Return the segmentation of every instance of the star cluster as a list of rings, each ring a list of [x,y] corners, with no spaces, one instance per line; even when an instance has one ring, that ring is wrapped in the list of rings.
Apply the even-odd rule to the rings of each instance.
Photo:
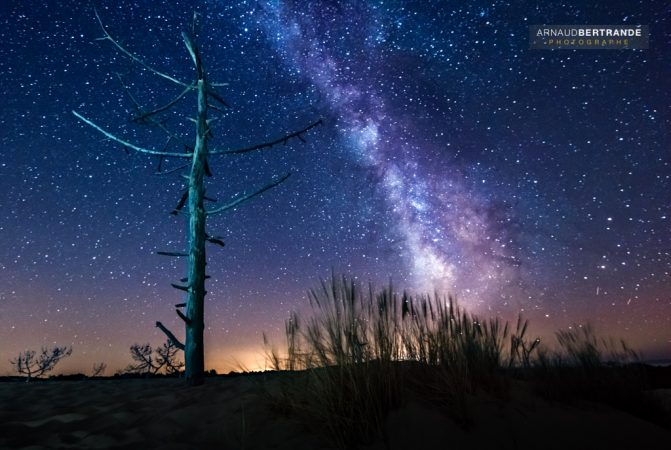
[[[241,156],[214,157],[207,193],[221,202],[290,170],[290,180],[236,210],[209,220],[210,232],[224,237],[226,248],[209,248],[206,324],[207,365],[221,370],[262,365],[260,332],[267,331],[278,340],[289,310],[306,308],[305,290],[333,271],[382,285],[392,279],[398,290],[451,293],[473,313],[513,318],[522,311],[539,334],[549,337],[556,328],[593,321],[601,332],[624,337],[650,357],[671,357],[671,176],[669,140],[671,95],[667,88],[670,55],[669,8],[662,2],[608,2],[608,8],[578,1],[540,4],[525,2],[278,1],[266,2],[182,1],[172,2],[99,2],[99,13],[110,34],[153,67],[186,82],[195,77],[179,32],[192,26],[193,11],[198,12],[202,50],[211,81],[229,83],[219,89],[232,108],[214,116],[212,148],[234,148],[263,142],[322,118],[325,124],[286,145]],[[22,350],[57,343],[75,347],[63,370],[88,372],[94,362],[104,361],[116,369],[126,364],[130,344],[164,340],[153,324],[159,319],[175,331],[181,327],[172,307],[182,299],[170,285],[184,275],[183,261],[156,256],[156,250],[181,250],[186,245],[183,218],[169,215],[185,184],[178,174],[156,176],[157,159],[124,150],[72,116],[74,109],[128,141],[161,150],[167,137],[160,129],[138,127],[130,121],[135,109],[119,79],[138,102],[149,107],[165,104],[181,90],[125,57],[105,40],[89,2],[49,2],[49,6],[9,0],[0,6],[1,147],[0,288],[2,358],[6,361]],[[540,23],[639,24],[651,26],[649,50],[529,50],[527,26]],[[188,97],[163,117],[172,131],[191,143],[195,100]],[[164,172],[182,164],[169,158],[161,163]]]

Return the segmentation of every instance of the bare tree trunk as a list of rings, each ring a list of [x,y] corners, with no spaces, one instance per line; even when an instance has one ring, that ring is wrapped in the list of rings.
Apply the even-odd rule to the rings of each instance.
[[[197,74],[195,83],[186,83],[153,68],[125,48],[108,33],[96,9],[95,15],[105,36],[99,39],[111,42],[118,51],[154,74],[184,88],[180,94],[164,105],[150,110],[144,109],[119,77],[122,85],[137,108],[136,123],[157,126],[169,136],[163,150],[144,148],[127,141],[106,130],[77,112],[72,111],[77,118],[115,142],[123,145],[125,149],[161,157],[161,163],[164,157],[191,159],[188,190],[171,213],[175,215],[183,213],[182,209],[188,200],[187,214],[188,224],[186,252],[158,251],[159,255],[171,257],[188,257],[187,277],[185,285],[171,284],[174,288],[187,292],[186,302],[175,305],[177,314],[185,323],[185,342],[183,343],[158,320],[155,325],[162,330],[175,347],[185,351],[185,375],[188,385],[201,385],[204,380],[204,313],[206,256],[205,246],[207,242],[224,247],[222,237],[206,235],[206,220],[208,216],[228,211],[278,185],[287,179],[291,173],[276,178],[256,190],[243,193],[224,205],[205,210],[203,200],[217,201],[206,197],[204,176],[211,176],[208,163],[209,156],[239,154],[267,149],[283,144],[294,138],[304,142],[303,135],[323,122],[319,120],[302,129],[292,132],[273,140],[243,148],[208,150],[208,139],[211,135],[210,125],[208,121],[208,108],[222,113],[220,108],[207,101],[212,100],[222,107],[228,107],[227,102],[216,92],[215,87],[226,85],[219,83],[208,83],[196,40],[197,17],[195,13],[191,34],[182,33],[185,45],[194,63]],[[193,89],[198,93],[198,108],[196,121],[196,139],[193,151],[180,152],[168,150],[175,140],[180,140],[156,116],[171,109]],[[167,174],[188,168],[188,163],[162,173]],[[184,314],[179,308],[187,307]]]
[[[205,229],[206,215],[203,203],[203,198],[205,194],[204,184],[205,166],[207,159],[207,140],[209,131],[207,121],[207,85],[200,69],[200,77],[198,84],[198,106],[196,142],[189,182],[188,210],[189,214],[188,285],[189,289],[187,294],[185,356],[186,370],[185,374],[187,383],[191,385],[203,384],[204,360],[204,347],[203,342],[206,253],[205,247],[206,237]]]

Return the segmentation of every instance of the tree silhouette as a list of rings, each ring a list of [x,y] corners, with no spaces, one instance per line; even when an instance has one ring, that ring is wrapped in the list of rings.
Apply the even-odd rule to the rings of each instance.
[[[103,33],[100,40],[109,42],[123,55],[157,76],[179,86],[182,90],[176,97],[156,108],[147,109],[140,104],[120,78],[122,85],[136,108],[135,123],[159,128],[167,134],[167,143],[162,150],[149,149],[132,143],[113,134],[77,112],[72,111],[76,117],[108,138],[122,145],[126,150],[159,157],[159,172],[163,161],[167,157],[186,159],[188,163],[163,173],[178,173],[182,170],[188,170],[188,174],[183,174],[188,181],[183,194],[172,212],[173,215],[183,215],[188,222],[188,239],[186,251],[162,251],[157,253],[169,257],[187,258],[187,276],[178,283],[172,283],[173,287],[186,293],[186,302],[175,305],[177,314],[185,323],[185,339],[184,344],[158,320],[156,324],[174,345],[185,352],[185,371],[187,383],[191,385],[202,385],[204,370],[204,352],[203,345],[205,282],[206,253],[205,244],[224,245],[221,237],[211,235],[206,232],[206,221],[208,217],[225,212],[285,181],[291,173],[276,177],[260,187],[242,194],[222,205],[206,209],[203,201],[216,201],[205,195],[205,176],[212,176],[209,163],[209,158],[221,155],[243,154],[287,143],[294,138],[304,141],[303,134],[322,123],[320,119],[297,131],[291,132],[273,140],[239,149],[209,149],[208,144],[212,135],[210,111],[221,112],[229,106],[216,89],[226,84],[210,82],[197,42],[197,24],[198,14],[194,14],[192,29],[181,34],[195,69],[195,79],[187,83],[154,68],[129,51],[109,34],[97,11],[94,11]],[[195,144],[179,147],[180,137],[171,132],[162,116],[194,91],[197,95],[196,117],[191,119],[196,123]]]
[[[64,346],[61,347],[55,346],[50,349],[43,347],[39,356],[36,356],[36,352],[32,350],[28,350],[19,354],[16,358],[10,361],[19,374],[26,375],[29,382],[33,377],[37,378],[54,369],[57,363],[64,358],[70,356],[73,348]]]
[[[133,344],[130,348],[131,357],[136,362],[126,367],[122,372],[128,373],[149,374],[159,374],[162,370],[169,375],[178,374],[185,364],[177,360],[177,355],[179,350],[169,338],[162,346],[154,350],[150,344]]]

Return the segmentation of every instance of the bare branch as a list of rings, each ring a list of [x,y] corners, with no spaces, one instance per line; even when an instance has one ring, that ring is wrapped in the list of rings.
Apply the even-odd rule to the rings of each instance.
[[[186,303],[178,303],[180,304],[176,304],[175,307],[178,308],[182,307],[186,307]]]
[[[229,104],[215,91],[211,88],[211,85],[208,85],[208,87],[207,94],[227,108],[230,108]]]
[[[161,72],[153,68],[147,64],[142,60],[127,50],[122,46],[109,34],[104,25],[100,17],[96,8],[94,8],[95,15],[105,36],[100,39],[104,40],[108,40],[114,44],[121,52],[127,56],[132,60],[136,62],[148,70],[157,75],[175,83],[184,86],[189,86],[189,84],[182,82],[171,76]]]
[[[256,150],[273,147],[274,145],[281,144],[286,144],[290,139],[295,138],[301,139],[303,141],[302,135],[317,126],[324,123],[321,119],[298,131],[293,132],[275,140],[245,148],[230,150],[218,150],[208,151],[209,155],[228,154],[237,154],[250,152]]]
[[[154,120],[151,116],[147,116],[142,120],[157,126],[167,134],[168,138],[164,146],[164,151],[166,150],[173,139],[177,141],[181,139],[173,133],[166,127],[164,123]],[[144,113],[144,109],[131,92],[129,87],[125,84],[121,75],[117,73],[119,81],[128,96],[135,105],[137,112],[141,117]],[[189,166],[189,163],[167,171],[162,171],[162,164],[166,156],[164,155],[160,155],[156,174],[160,175],[173,173]],[[127,148],[125,153],[128,153]]]
[[[220,246],[224,248],[225,244],[222,237],[216,236],[212,236],[206,235],[206,240],[209,242]]]
[[[179,212],[185,205],[188,198],[188,190],[186,190],[182,195],[178,203],[171,213],[169,214],[173,215],[177,215]]]
[[[102,376],[102,375],[105,371],[107,368],[107,364],[103,362],[99,363],[94,363],[91,377],[97,377]]]
[[[198,53],[196,48],[192,40],[188,34],[182,31],[182,38],[196,68],[200,68],[200,62]]]
[[[192,164],[188,163],[172,169],[171,169],[167,171],[158,171],[153,174],[158,176],[161,175],[167,175],[189,167]]]
[[[186,158],[191,158],[193,153],[178,153],[158,151],[143,148],[130,143],[116,136],[105,130],[93,122],[87,119],[75,111],[71,111],[76,117],[114,141],[118,142],[126,147],[142,153],[167,156]]]
[[[165,149],[169,144],[172,139],[179,141],[180,137],[171,132],[165,125],[164,123],[157,121],[150,117],[146,117],[145,121],[157,126],[161,129],[168,135],[168,139],[164,148]],[[118,78],[127,95],[135,105],[138,114],[141,116],[144,114],[144,109],[131,92],[129,87],[125,83],[123,79],[119,73],[116,73]],[[159,168],[158,172],[160,172],[160,163]]]
[[[223,115],[227,114],[226,113],[226,111],[218,107],[213,105],[210,103],[208,103],[208,108],[212,109]]]
[[[236,207],[238,205],[278,185],[286,180],[292,173],[287,173],[287,174],[278,179],[271,182],[264,186],[258,190],[248,194],[243,195],[226,205],[220,207],[207,212],[208,215],[212,215],[217,214]]]
[[[185,292],[187,292],[189,291],[189,287],[187,286],[179,285],[172,283],[171,282],[171,286],[176,289],[181,290]]]
[[[162,256],[181,257],[185,257],[189,256],[188,253],[178,252],[158,251],[157,250],[157,254]]]
[[[142,113],[143,109],[140,104],[130,90],[130,89],[125,83],[120,73],[117,72],[116,75],[119,80],[120,83],[127,95],[134,104],[138,113]]]
[[[185,348],[184,344],[179,341],[172,332],[165,327],[160,321],[156,321],[156,327],[160,328],[166,335],[171,342],[172,342],[174,346],[182,350]]]
[[[176,312],[179,317],[188,325],[192,324],[191,323],[191,320],[187,317],[178,309],[176,309]]]
[[[167,110],[173,106],[196,86],[190,85],[176,97],[174,99],[163,106],[142,114],[134,119],[133,120],[137,122],[141,122],[146,120],[157,114]]]

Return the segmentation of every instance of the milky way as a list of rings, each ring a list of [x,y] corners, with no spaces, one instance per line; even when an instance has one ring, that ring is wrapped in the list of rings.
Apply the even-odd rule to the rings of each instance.
[[[389,225],[400,234],[399,250],[407,265],[409,287],[419,292],[468,292],[470,298],[491,298],[492,291],[500,291],[509,283],[516,281],[514,274],[519,263],[515,239],[508,236],[514,225],[511,218],[498,216],[492,203],[475,190],[469,190],[454,167],[445,167],[441,174],[428,164],[421,165],[416,154],[422,151],[404,131],[413,127],[413,118],[385,104],[389,78],[384,84],[374,73],[383,71],[389,57],[383,49],[388,33],[375,24],[385,22],[375,7],[319,5],[305,11],[303,4],[291,5],[279,4],[267,14],[265,22],[268,37],[282,55],[287,64],[291,64],[317,87],[330,111],[337,119],[341,145],[348,149],[354,162],[363,166],[372,173],[386,202]],[[346,32],[346,44],[330,37]],[[329,27],[329,23],[338,24],[336,29]]]

